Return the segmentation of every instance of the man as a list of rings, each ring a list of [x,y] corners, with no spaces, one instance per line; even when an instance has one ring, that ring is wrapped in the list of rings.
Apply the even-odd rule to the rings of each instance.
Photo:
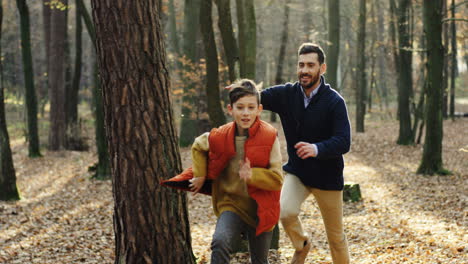
[[[286,173],[280,199],[281,207],[280,219],[285,230],[296,250],[291,263],[304,263],[311,246],[308,235],[304,232],[299,216],[301,205],[310,194],[314,195],[321,212],[334,264],[350,263],[347,242],[343,227],[343,211],[342,192],[344,183],[343,176],[344,161],[342,155],[349,151],[351,138],[350,125],[345,102],[343,98],[325,82],[323,75],[326,70],[325,55],[320,46],[310,43],[304,43],[299,47],[297,68],[298,82],[274,86],[261,92],[261,102],[265,109],[275,112],[280,116],[287,143],[288,161],[283,167]]]

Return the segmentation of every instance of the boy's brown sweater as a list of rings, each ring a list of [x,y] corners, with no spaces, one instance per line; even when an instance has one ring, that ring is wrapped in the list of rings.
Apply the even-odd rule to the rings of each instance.
[[[246,137],[235,136],[236,156],[231,159],[226,167],[220,175],[213,181],[212,192],[212,199],[214,214],[218,216],[225,211],[230,211],[239,215],[243,221],[253,227],[256,227],[257,217],[256,212],[257,206],[255,201],[248,195],[247,188],[247,184],[263,189],[270,190],[280,190],[283,182],[282,171],[282,161],[279,140],[276,138],[270,153],[270,160],[268,168],[252,168],[252,178],[246,182],[239,177],[239,161],[244,158],[244,145]],[[192,146],[192,156],[194,177],[202,177],[207,175],[207,164],[209,147],[209,143],[208,139],[209,133],[205,133],[197,138]]]

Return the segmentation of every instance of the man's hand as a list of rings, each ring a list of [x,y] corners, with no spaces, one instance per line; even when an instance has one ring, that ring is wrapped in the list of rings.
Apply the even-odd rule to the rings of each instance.
[[[296,153],[301,159],[305,159],[311,157],[316,157],[317,155],[317,153],[316,146],[313,144],[305,142],[299,142],[294,146],[296,150],[297,149]]]
[[[239,161],[239,177],[245,181],[249,180],[252,176],[252,170],[250,166],[250,162],[248,158],[247,157],[245,162],[242,160]]]
[[[189,186],[190,190],[194,192],[194,194],[197,194],[199,192],[205,181],[206,177],[195,177],[190,180],[189,179],[190,183]]]

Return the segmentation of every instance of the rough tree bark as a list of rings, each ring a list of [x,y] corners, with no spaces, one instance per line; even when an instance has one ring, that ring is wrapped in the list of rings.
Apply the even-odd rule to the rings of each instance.
[[[169,264],[178,263],[191,264],[195,262],[192,250],[185,194],[158,185],[161,180],[175,175],[181,171],[181,163],[173,121],[172,108],[170,98],[170,83],[166,65],[166,57],[163,32],[160,20],[161,12],[161,0],[137,1],[116,1],[92,0],[93,13],[96,31],[96,40],[101,82],[103,91],[106,127],[110,152],[115,206],[114,217],[114,228],[116,240],[115,263],[165,263]]]
[[[25,84],[25,103],[27,111],[28,142],[28,157],[41,157],[40,151],[37,116],[38,111],[36,94],[34,84],[33,61],[31,51],[30,28],[29,11],[25,0],[18,0],[16,1],[20,17],[21,39],[21,45],[23,64],[23,69]]]
[[[443,63],[444,49],[442,43],[442,0],[423,0],[423,14],[424,30],[427,42],[428,74],[427,95],[425,113],[425,136],[422,160],[417,172],[421,174],[446,174],[449,172],[443,168],[442,157],[443,120],[442,113],[442,85]]]

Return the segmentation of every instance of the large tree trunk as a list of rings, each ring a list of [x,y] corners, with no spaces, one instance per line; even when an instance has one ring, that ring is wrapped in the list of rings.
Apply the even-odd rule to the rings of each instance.
[[[93,92],[93,111],[95,119],[95,137],[98,156],[98,162],[94,165],[95,171],[94,178],[101,179],[107,179],[111,177],[109,154],[108,150],[107,141],[104,124],[104,108],[103,104],[102,91],[99,79],[97,60],[94,64],[93,75],[94,85],[92,90]],[[77,5],[79,5],[81,18],[83,18],[85,24],[93,45],[96,45],[95,29],[90,16],[84,4],[83,0],[77,0]]]
[[[17,0],[17,5],[20,16],[21,37],[21,41],[23,64],[23,68],[25,84],[25,103],[27,110],[27,116],[28,138],[29,144],[28,149],[29,153],[29,157],[40,157],[39,140],[37,120],[37,102],[34,81],[33,64],[31,50],[30,30],[29,11],[25,0]]]
[[[185,57],[183,71],[186,72],[190,72],[194,71],[194,66],[197,61],[197,49],[196,51],[199,29],[199,16],[201,0],[185,0],[184,13],[184,30],[183,53]],[[190,78],[183,78],[184,84],[181,110],[180,133],[179,132],[180,138],[179,140],[180,146],[184,147],[193,143],[194,138],[200,134],[198,127],[199,122],[195,117],[194,111],[195,105],[199,102],[195,102],[194,89],[194,85]]]
[[[234,33],[230,8],[230,0],[215,0],[216,2],[218,13],[218,26],[220,31],[225,54],[228,67],[229,75],[229,79],[232,84],[238,77],[239,73],[238,66],[239,56],[239,52],[236,39]]]
[[[20,199],[19,193],[17,189],[16,182],[16,176],[12,157],[12,153],[10,148],[9,137],[7,129],[5,114],[4,96],[3,83],[3,63],[0,59],[0,201],[16,200]],[[3,6],[0,0],[0,55],[1,53],[1,43],[3,15]]]
[[[356,74],[357,87],[356,92],[356,132],[364,132],[364,121],[366,110],[366,94],[367,96],[366,87],[366,67],[365,63],[366,59],[365,47],[366,19],[366,0],[359,0],[359,25],[357,41],[357,48],[356,55],[357,53],[358,62]]]
[[[200,12],[200,28],[205,52],[206,68],[206,91],[208,103],[208,111],[211,127],[217,127],[223,125],[226,121],[220,102],[218,61],[217,51],[213,28],[212,15],[211,17],[212,9],[212,0],[202,0]]]
[[[442,159],[443,117],[442,116],[442,93],[443,63],[444,49],[442,43],[442,0],[423,0],[423,11],[424,31],[426,35],[427,43],[428,65],[428,74],[427,99],[425,115],[425,123],[426,125],[424,146],[422,160],[417,172],[423,174],[444,174],[448,172],[443,168]]]
[[[236,0],[236,5],[238,25],[238,41],[239,45],[240,65],[240,77],[255,80],[256,60],[256,20],[255,15],[254,0]]]
[[[51,9],[51,49],[49,69],[49,87],[50,111],[49,150],[59,150],[65,147],[66,127],[66,111],[65,107],[66,89],[65,79],[66,61],[65,59],[66,53],[67,21],[67,11],[56,8]],[[68,1],[64,0],[62,3],[67,6]]]
[[[160,21],[161,9],[161,0],[139,1],[114,1],[92,0],[93,12],[96,30],[100,77],[103,89],[106,126],[110,152],[115,206],[114,217],[114,227],[116,240],[115,263],[156,263],[160,264],[187,263],[196,263],[192,251],[185,194],[167,188],[163,188],[158,184],[161,180],[175,175],[181,171],[181,163],[173,121],[172,108],[170,98],[170,84],[166,64],[164,37]]]
[[[412,55],[410,39],[409,22],[410,24],[409,16],[411,1],[409,0],[400,0],[397,11],[398,21],[398,46],[399,50],[398,71],[399,76],[398,81],[398,105],[399,127],[399,135],[397,140],[397,144],[404,145],[414,144],[414,136],[411,125],[410,100],[412,97]]]
[[[339,59],[340,35],[340,0],[328,0],[328,33],[327,66],[327,74],[326,72],[327,82],[335,89],[339,89],[337,80],[337,76]]]

